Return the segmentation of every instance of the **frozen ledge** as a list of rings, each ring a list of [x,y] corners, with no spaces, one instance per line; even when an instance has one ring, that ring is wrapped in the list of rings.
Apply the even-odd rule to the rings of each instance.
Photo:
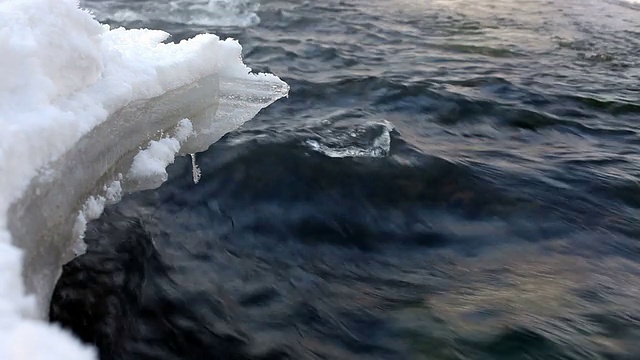
[[[271,74],[254,74],[241,62],[241,46],[233,40],[222,41],[214,35],[201,35],[178,44],[162,43],[169,35],[160,31],[111,29],[98,23],[72,0],[25,0],[0,3],[0,33],[7,42],[1,42],[3,76],[0,80],[0,124],[4,130],[0,142],[0,310],[0,360],[39,359],[95,359],[96,352],[46,320],[50,296],[63,264],[82,250],[81,238],[85,222],[98,216],[105,204],[118,200],[122,193],[157,187],[166,179],[165,166],[172,162],[175,156],[203,151],[225,134],[254,117],[260,110],[288,93],[289,86]]]
[[[78,141],[76,145],[32,180],[23,197],[10,207],[8,226],[15,245],[24,250],[24,264],[23,276],[27,291],[37,295],[37,306],[40,318],[45,318],[48,311],[48,303],[55,283],[60,273],[62,264],[68,261],[75,255],[71,251],[78,234],[73,234],[74,224],[87,199],[106,195],[106,188],[111,182],[119,180],[119,174],[127,174],[135,155],[151,140],[157,140],[161,133],[168,133],[181,119],[200,115],[206,110],[214,113],[217,106],[218,92],[218,76],[214,75],[152,99],[134,102],[111,115],[108,120],[97,126]],[[123,179],[121,185],[123,191],[129,190],[131,182],[137,179]]]
[[[136,101],[115,112],[105,121],[83,136],[76,145],[55,161],[39,171],[39,175],[32,179],[23,196],[11,206],[8,212],[8,228],[12,237],[12,243],[23,251],[23,280],[27,293],[34,294],[36,300],[34,318],[46,320],[50,297],[61,270],[61,265],[72,259],[78,246],[77,222],[80,215],[88,220],[98,217],[105,203],[119,200],[119,194],[157,187],[162,182],[164,169],[150,169],[140,175],[130,171],[135,157],[145,152],[149,143],[161,140],[172,140],[171,134],[181,130],[179,124],[189,118],[188,133],[181,136],[175,156],[207,150],[208,146],[256,115],[261,109],[285,94],[288,88],[279,84],[265,84],[262,80],[222,79],[216,74],[148,100]],[[86,207],[88,199],[101,201],[99,211],[87,214]],[[114,182],[117,186],[117,194],[112,194]]]

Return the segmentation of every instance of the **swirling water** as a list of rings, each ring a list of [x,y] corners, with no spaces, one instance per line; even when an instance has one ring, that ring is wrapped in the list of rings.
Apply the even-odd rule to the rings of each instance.
[[[291,85],[290,97],[273,105],[197,157],[202,179],[194,185],[190,158],[182,158],[169,168],[170,180],[158,189],[129,195],[88,227],[88,252],[67,265],[52,300],[51,317],[99,348],[102,359],[282,359],[635,359],[640,349],[640,18],[640,9],[634,2],[595,0],[366,0],[156,1],[88,0],[82,4],[94,10],[100,20],[117,26],[162,28],[172,33],[174,41],[207,31],[238,38],[244,47],[244,61],[258,71],[272,71]]]

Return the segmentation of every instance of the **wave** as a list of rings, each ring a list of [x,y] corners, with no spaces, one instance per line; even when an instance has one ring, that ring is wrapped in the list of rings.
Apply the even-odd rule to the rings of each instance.
[[[311,149],[319,152],[327,156],[336,158],[351,157],[383,157],[389,155],[391,144],[391,138],[390,133],[393,129],[392,123],[386,121],[379,123],[368,123],[363,126],[353,128],[344,133],[336,133],[336,131],[328,130],[328,136],[317,139],[307,139],[305,142]]]
[[[3,275],[0,279],[0,322],[3,332],[0,342],[0,358],[9,360],[28,358],[51,359],[92,359],[96,352],[82,346],[68,334],[44,322],[51,293],[64,263],[83,251],[82,234],[87,221],[99,216],[106,204],[117,201],[123,193],[156,187],[166,178],[165,167],[178,155],[199,153],[225,134],[255,116],[257,112],[288,93],[288,85],[272,74],[254,74],[241,61],[241,46],[232,39],[221,41],[216,35],[202,35],[177,43],[163,43],[169,35],[163,31],[112,29],[97,22],[73,0],[32,0],[0,4],[0,31],[9,40],[0,44],[4,74],[0,87],[0,119],[3,129],[3,139],[0,143],[0,173],[5,174],[0,181],[0,249]]]
[[[259,7],[259,3],[249,0],[175,0],[166,2],[146,1],[129,2],[125,1],[89,1],[82,2],[83,6],[89,8],[94,12],[97,19],[103,22],[113,21],[126,24],[139,22],[146,23],[150,21],[160,21],[198,26],[229,27],[246,27],[257,25],[260,21],[257,11]]]

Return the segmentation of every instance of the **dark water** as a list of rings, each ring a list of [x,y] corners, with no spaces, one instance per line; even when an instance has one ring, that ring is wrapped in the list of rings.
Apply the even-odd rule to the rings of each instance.
[[[258,71],[272,71],[291,85],[290,98],[279,101],[198,156],[203,181],[193,185],[189,159],[182,158],[169,168],[170,178],[160,189],[130,195],[88,226],[88,252],[67,265],[52,302],[51,317],[99,348],[102,359],[636,359],[640,353],[640,14],[639,7],[616,1],[577,0],[425,1],[412,0],[270,1],[218,2],[239,24],[257,14],[261,23],[247,27],[207,25],[207,21],[191,21],[189,9],[175,14],[163,9],[167,2],[88,2],[104,21],[120,26],[161,28],[171,32],[175,41],[207,31],[241,40],[245,62]],[[112,16],[123,9],[149,16]]]

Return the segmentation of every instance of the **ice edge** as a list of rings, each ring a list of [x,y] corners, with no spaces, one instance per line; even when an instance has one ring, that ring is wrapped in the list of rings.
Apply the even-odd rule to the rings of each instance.
[[[222,136],[255,116],[260,110],[288,93],[289,86],[271,74],[251,74],[240,58],[241,46],[234,40],[221,41],[214,35],[201,35],[178,44],[162,44],[167,35],[161,31],[113,29],[100,25],[73,0],[26,0],[0,4],[0,31],[9,41],[0,45],[0,50],[6,55],[0,63],[9,75],[0,82],[0,122],[5,130],[4,139],[0,144],[0,172],[11,175],[0,179],[0,209],[5,216],[0,217],[0,330],[0,358],[9,360],[26,359],[95,359],[96,353],[46,320],[50,295],[63,263],[72,257],[75,240],[72,232],[82,232],[82,226],[77,225],[79,213],[87,219],[98,216],[107,201],[116,201],[121,193],[139,189],[146,182],[134,175],[126,176],[139,150],[174,130],[181,120],[189,118],[193,130],[174,153],[182,154],[202,151]]]

